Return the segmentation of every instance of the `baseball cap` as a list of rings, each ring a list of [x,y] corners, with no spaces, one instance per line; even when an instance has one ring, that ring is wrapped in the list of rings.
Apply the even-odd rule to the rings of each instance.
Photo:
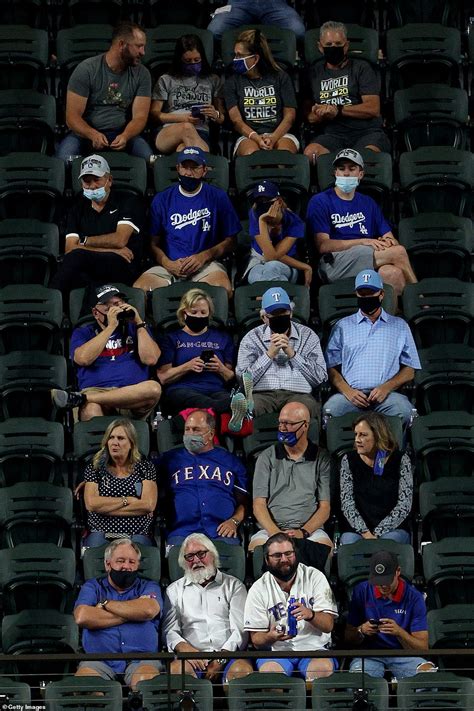
[[[360,153],[355,150],[350,148],[346,148],[338,152],[333,162],[334,167],[340,160],[349,160],[356,164],[364,170],[364,161]]]
[[[382,586],[390,584],[392,582],[399,565],[397,556],[391,552],[382,550],[375,553],[371,556],[370,562],[369,583],[373,585],[377,585]]]
[[[280,195],[278,187],[275,183],[267,180],[263,180],[254,187],[251,194],[253,199],[263,198],[272,199],[276,198]]]
[[[262,307],[267,314],[277,310],[291,310],[291,304],[290,299],[285,290],[279,287],[271,287],[262,295]]]
[[[79,176],[81,178],[86,175],[92,175],[98,177],[102,177],[106,174],[110,174],[110,168],[108,162],[102,157],[96,154],[86,157],[81,164],[81,170]]]
[[[100,303],[103,304],[113,297],[116,296],[123,298],[126,298],[126,295],[113,285],[108,284],[101,286],[97,287],[95,291],[96,295],[96,303]]]
[[[365,288],[374,291],[379,291],[383,289],[383,282],[379,274],[374,270],[370,269],[366,269],[358,273],[355,279],[355,289],[356,291],[361,288]]]
[[[206,154],[199,147],[191,146],[184,149],[177,154],[177,163],[180,164],[188,160],[192,161],[199,165],[207,165]]]

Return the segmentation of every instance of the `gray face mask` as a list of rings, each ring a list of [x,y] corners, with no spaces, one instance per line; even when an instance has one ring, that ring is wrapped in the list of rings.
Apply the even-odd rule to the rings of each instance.
[[[199,453],[207,445],[204,441],[204,435],[198,434],[193,434],[189,435],[184,433],[183,440],[183,444],[186,449],[191,453]]]

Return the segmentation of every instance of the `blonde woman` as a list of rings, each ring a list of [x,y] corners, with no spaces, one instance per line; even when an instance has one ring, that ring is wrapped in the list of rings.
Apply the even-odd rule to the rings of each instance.
[[[85,547],[96,547],[116,538],[127,536],[137,543],[152,545],[151,532],[154,512],[157,504],[158,493],[155,468],[152,463],[142,458],[138,449],[136,430],[129,419],[116,419],[107,427],[99,450],[84,471],[84,501],[87,512],[87,527],[89,532],[84,541]]]
[[[295,120],[297,103],[294,88],[290,78],[275,61],[265,37],[259,29],[243,31],[238,37],[234,48],[233,75],[226,80],[224,91],[226,107],[235,131],[240,135],[234,146],[234,156],[250,155],[256,151],[278,149],[296,153],[299,149],[299,141],[290,131]]]

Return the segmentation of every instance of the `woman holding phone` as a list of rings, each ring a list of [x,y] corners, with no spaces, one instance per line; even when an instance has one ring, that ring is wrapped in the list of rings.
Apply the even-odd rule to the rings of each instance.
[[[224,331],[209,326],[214,310],[214,305],[211,297],[204,291],[198,288],[188,290],[182,297],[176,314],[181,328],[166,334],[162,341],[161,352],[157,373],[164,390],[162,401],[167,411],[174,415],[187,408],[211,408],[218,414],[231,410],[231,399],[230,384],[234,378],[234,346],[231,336]]]
[[[87,466],[84,473],[84,486],[80,485],[77,492],[83,488],[84,502],[87,513],[87,527],[89,531],[84,540],[85,547],[94,547],[102,545],[116,538],[129,537],[135,542],[144,545],[152,545],[151,533],[154,513],[157,503],[157,488],[155,467],[151,462],[142,458],[137,445],[137,433],[131,421],[127,419],[116,419],[107,428],[101,443],[101,447]]]
[[[224,118],[223,83],[218,76],[212,73],[200,37],[193,34],[187,34],[180,37],[176,42],[173,60],[169,72],[160,76],[153,90],[150,116],[163,127],[158,131],[155,143],[158,153],[169,154],[175,151],[180,151],[189,146],[197,146],[205,151],[209,151],[209,137],[210,123],[223,124]]]

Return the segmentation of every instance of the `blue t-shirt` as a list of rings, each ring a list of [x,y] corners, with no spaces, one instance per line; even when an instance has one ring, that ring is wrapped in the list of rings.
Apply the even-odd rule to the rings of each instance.
[[[354,589],[349,606],[348,623],[354,627],[358,627],[368,620],[373,619],[389,618],[394,620],[400,627],[410,633],[427,630],[426,606],[422,594],[413,586],[400,578],[399,585],[392,600],[382,597],[377,591],[376,587],[367,581],[358,584]],[[370,649],[402,649],[401,644],[394,635],[381,634],[380,632],[376,635],[365,637],[364,647]]]
[[[77,371],[79,390],[89,387],[121,387],[142,382],[149,378],[149,368],[139,361],[138,348],[135,323],[130,323],[126,334],[124,336],[120,328],[115,330],[107,342],[105,347],[93,363],[88,366],[78,366]],[[74,363],[74,353],[77,348],[90,340],[101,331],[96,324],[88,324],[75,329],[72,334],[70,344],[70,358]]]
[[[273,246],[275,246],[286,237],[290,237],[299,239],[305,237],[305,224],[301,218],[289,209],[285,209],[283,215],[281,230],[277,233],[269,231],[270,236]],[[259,220],[253,207],[249,211],[249,233],[252,239],[251,246],[259,255],[263,253],[255,238],[259,233]],[[295,242],[286,255],[297,258],[297,247]]]
[[[344,240],[366,238],[377,238],[391,231],[391,227],[384,217],[380,208],[372,198],[356,191],[352,201],[342,200],[332,187],[312,197],[307,207],[307,218],[308,224],[313,234],[322,233],[329,234],[330,238]]]
[[[169,504],[167,510],[169,521],[168,536],[186,536],[194,532],[202,532],[212,539],[218,537],[217,528],[222,522],[232,516],[237,506],[235,496],[236,491],[247,493],[247,475],[246,468],[239,458],[219,446],[209,451],[201,454],[192,454],[183,448],[169,450],[162,455],[158,463],[159,479],[159,486],[169,493]]]
[[[228,237],[237,234],[241,229],[241,224],[227,194],[223,190],[203,182],[199,193],[189,196],[182,193],[179,185],[174,185],[156,195],[151,204],[151,234],[160,236],[160,246],[169,259],[175,260],[196,254],[214,246]]]
[[[201,355],[203,350],[212,350],[221,362],[233,364],[234,360],[234,345],[230,335],[217,329],[209,328],[206,333],[199,335],[191,335],[180,329],[166,334],[160,344],[161,350],[161,355],[158,366],[170,364],[174,367],[179,366]],[[168,392],[176,388],[187,387],[203,393],[212,393],[226,388],[225,383],[221,377],[216,373],[205,370],[201,373],[191,372],[187,373],[177,381],[165,387]]]
[[[102,652],[119,653],[148,652],[159,652],[159,630],[160,612],[153,620],[138,622],[128,622],[112,627],[101,629],[83,629],[82,636],[82,645],[86,653],[97,654]],[[162,611],[163,605],[160,587],[158,583],[138,577],[133,586],[123,592],[118,592],[110,583],[107,576],[86,581],[80,590],[75,606],[83,605],[96,606],[101,600],[128,601],[144,596],[148,596],[157,600]],[[125,660],[104,660],[117,674],[125,671],[127,663]]]

